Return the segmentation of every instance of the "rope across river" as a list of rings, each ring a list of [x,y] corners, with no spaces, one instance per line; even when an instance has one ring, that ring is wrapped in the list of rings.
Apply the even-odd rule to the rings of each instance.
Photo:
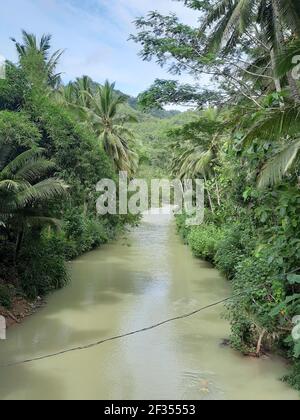
[[[189,313],[174,317],[147,327],[119,335],[111,337],[92,343],[85,345],[79,346],[72,348],[49,354],[37,357],[9,363],[5,365],[0,365],[0,368],[10,367],[25,364],[52,358],[60,356],[68,353],[80,351],[93,348],[112,341],[118,340],[135,335],[155,329],[167,324],[173,322],[184,319],[194,316],[199,313],[214,307],[218,306],[231,300],[242,295],[243,294],[239,294],[234,296],[224,299],[201,308],[193,311]]]

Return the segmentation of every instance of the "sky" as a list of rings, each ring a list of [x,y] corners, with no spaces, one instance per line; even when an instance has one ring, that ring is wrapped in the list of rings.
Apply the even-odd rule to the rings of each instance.
[[[0,54],[10,61],[16,61],[16,54],[14,44],[10,41],[10,37],[21,40],[21,28],[40,36],[44,33],[49,33],[53,35],[53,49],[64,49],[65,52],[61,60],[59,71],[63,72],[63,80],[66,82],[86,74],[101,83],[106,79],[117,82],[117,88],[128,94],[135,96],[142,91],[148,88],[156,78],[174,78],[154,62],[145,62],[138,56],[139,46],[128,40],[129,35],[135,32],[134,19],[145,14],[151,10],[157,10],[166,14],[170,12],[176,13],[184,23],[193,24],[197,23],[195,12],[183,6],[181,2],[170,0],[9,0],[5,0],[1,5],[0,44]],[[186,82],[190,80],[188,76],[183,76],[181,81]],[[178,76],[174,79],[181,80]]]

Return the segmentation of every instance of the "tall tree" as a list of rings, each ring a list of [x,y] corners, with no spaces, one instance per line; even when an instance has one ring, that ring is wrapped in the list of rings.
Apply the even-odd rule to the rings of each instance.
[[[57,88],[61,82],[61,74],[56,72],[57,67],[60,59],[64,51],[58,50],[51,54],[50,52],[51,48],[51,42],[52,36],[48,34],[43,35],[39,41],[35,35],[27,32],[24,29],[22,32],[22,41],[21,43],[12,38],[12,41],[15,43],[17,51],[19,55],[20,63],[25,63],[27,58],[40,57],[42,61],[43,65],[43,69],[39,69],[46,74],[48,84],[53,88]],[[32,69],[33,71],[37,71],[37,69]]]
[[[217,110],[211,108],[202,112],[201,116],[197,122],[184,125],[182,128],[173,130],[170,134],[175,140],[172,146],[173,152],[173,157],[171,167],[173,174],[181,179],[194,179],[200,177],[204,179],[206,189],[209,201],[210,207],[213,213],[215,207],[212,199],[211,188],[215,189],[217,200],[217,205],[220,206],[221,202],[219,187],[216,175],[216,168],[218,165],[218,156],[220,151],[221,139],[221,131],[224,130],[224,124],[221,119]],[[212,186],[207,182],[211,179]]]
[[[129,142],[133,137],[132,132],[124,126],[125,122],[130,120],[130,117],[123,115],[119,112],[119,108],[126,100],[125,96],[115,93],[115,83],[110,84],[107,80],[104,85],[99,87],[94,95],[88,94],[91,101],[91,106],[89,110],[89,115],[94,129],[102,143],[106,152],[113,160],[117,169],[122,171],[126,171],[131,174],[135,172],[137,165],[137,155],[130,149]]]
[[[125,96],[117,93],[115,89],[115,84],[108,81],[102,86],[92,83],[91,79],[84,77],[69,85],[64,90],[63,97],[84,124],[89,124],[95,132],[108,156],[112,159],[117,170],[126,171],[131,175],[137,170],[137,155],[131,150],[130,143],[133,139],[133,134],[125,125],[126,122],[136,121],[133,117],[122,112],[120,108],[127,100]]]
[[[209,31],[208,38],[208,45],[213,49],[220,49],[227,50],[233,47],[239,42],[241,37],[245,34],[253,38],[256,42],[260,42],[262,46],[268,46],[270,51],[270,55],[276,89],[281,91],[281,84],[275,73],[275,56],[282,51],[285,43],[285,34],[287,29],[291,31],[295,37],[300,37],[300,8],[298,0],[237,0],[231,1],[223,0],[219,0],[207,14],[204,19],[201,27],[202,31],[207,31],[207,28],[213,28]],[[298,86],[290,73],[287,76],[290,89],[295,101],[300,102],[300,95]]]

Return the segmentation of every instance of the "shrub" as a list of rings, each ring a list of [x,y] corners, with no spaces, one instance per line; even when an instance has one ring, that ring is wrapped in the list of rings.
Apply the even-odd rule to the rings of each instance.
[[[219,243],[223,239],[224,235],[224,231],[212,224],[198,226],[192,228],[190,233],[188,236],[188,242],[191,247],[193,252],[196,257],[204,258],[210,261],[213,261],[218,248]]]
[[[66,270],[64,251],[65,253],[65,241],[60,237],[56,235],[51,231],[45,230],[41,236],[39,234],[32,237],[25,237],[26,246],[23,247],[19,257],[18,270],[20,285],[25,294],[30,298],[35,298],[51,291],[62,287],[67,283],[68,279],[67,268]]]
[[[217,251],[215,257],[215,262],[218,269],[230,279],[234,277],[238,265],[245,256],[246,251],[242,245],[241,240],[242,233],[241,232],[241,227],[238,225],[232,228],[228,228],[224,233],[224,237],[218,244]]]
[[[12,300],[15,294],[14,288],[11,286],[4,285],[0,284],[0,305],[2,305],[4,307],[9,309],[10,308],[12,304]]]
[[[100,219],[90,216],[90,218],[79,212],[79,209],[72,209],[67,212],[65,216],[64,229],[66,240],[66,256],[70,259],[101,245],[107,242],[109,238],[106,226],[104,224]],[[72,250],[76,252],[72,255]]]
[[[91,239],[91,247],[94,248],[98,247],[103,244],[107,243],[109,239],[108,234],[106,230],[106,228],[103,223],[102,224],[99,220],[93,219],[89,219],[86,223],[86,236]]]
[[[188,227],[186,223],[187,217],[185,214],[181,214],[183,215],[178,215],[176,216],[176,220],[177,230],[180,235],[183,239],[186,244],[188,243],[188,237],[192,228]]]
[[[260,332],[266,329],[266,337],[273,337],[277,332],[278,321],[277,316],[272,315],[272,311],[285,299],[285,289],[282,277],[282,268],[279,258],[275,258],[271,261],[268,257],[271,255],[274,256],[274,250],[270,248],[258,255],[253,255],[244,259],[238,264],[233,282],[234,295],[237,297],[227,305],[228,312],[227,317],[230,320],[232,328],[232,343],[235,348],[244,352],[251,352],[255,350]]]
[[[283,379],[283,381],[291,386],[298,391],[300,391],[300,362],[299,360],[294,363],[292,371],[289,375],[286,375]]]

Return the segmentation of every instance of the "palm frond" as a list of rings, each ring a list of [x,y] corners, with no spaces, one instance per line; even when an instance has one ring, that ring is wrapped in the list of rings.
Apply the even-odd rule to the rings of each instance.
[[[291,106],[283,109],[279,109],[268,111],[264,114],[262,118],[251,128],[245,136],[243,140],[244,147],[252,143],[254,140],[259,138],[263,140],[270,139],[278,139],[283,136],[291,136],[299,134],[300,130],[300,108],[296,106]]]
[[[292,30],[294,34],[296,34],[299,38],[300,34],[300,4],[298,0],[278,0],[278,4],[281,16],[283,16],[283,17],[288,25]]]
[[[14,177],[19,170],[20,170],[26,165],[35,161],[44,153],[44,149],[40,148],[33,148],[35,149],[30,149],[17,156],[14,160],[7,164],[5,168],[4,167],[0,175],[0,176],[3,180],[4,177],[9,178]]]
[[[300,140],[298,139],[290,144],[286,145],[282,150],[266,163],[259,176],[258,183],[258,188],[263,189],[269,186],[273,186],[281,182],[286,175],[289,171],[296,160],[300,149]]]
[[[221,19],[227,14],[230,9],[231,12],[234,8],[236,1],[230,0],[222,0],[217,3],[207,15],[205,18],[203,22],[200,30],[203,32],[204,31],[213,24]]]
[[[254,20],[254,0],[239,0],[234,8],[231,13],[230,18],[224,30],[222,39],[222,43],[227,43],[227,42],[235,31],[242,35],[245,31]]]
[[[267,43],[272,46],[275,51],[279,51],[280,49],[279,41],[278,36],[278,17],[276,12],[273,6],[274,6],[272,1],[261,1],[259,5],[258,12],[258,18],[257,20],[259,24],[264,30],[265,38],[267,39]]]
[[[278,54],[276,61],[277,63],[276,68],[277,66],[276,72],[278,77],[282,77],[286,75],[287,73],[300,64],[300,39],[297,39],[292,42],[287,46],[286,46],[284,50]]]
[[[11,180],[4,180],[0,181],[0,193],[7,192],[15,192],[19,191],[21,187],[19,183],[15,181]]]
[[[33,162],[29,162],[21,167],[16,173],[15,176],[16,179],[20,179],[28,182],[33,183],[37,180],[42,178],[47,175],[49,175],[50,172],[54,170],[55,166],[54,162],[48,161],[44,159],[40,158],[42,159],[37,159]]]
[[[28,188],[22,193],[19,196],[19,205],[22,206],[32,205],[34,203],[49,201],[60,198],[65,195],[69,187],[62,180],[54,178],[49,178],[34,185]]]

